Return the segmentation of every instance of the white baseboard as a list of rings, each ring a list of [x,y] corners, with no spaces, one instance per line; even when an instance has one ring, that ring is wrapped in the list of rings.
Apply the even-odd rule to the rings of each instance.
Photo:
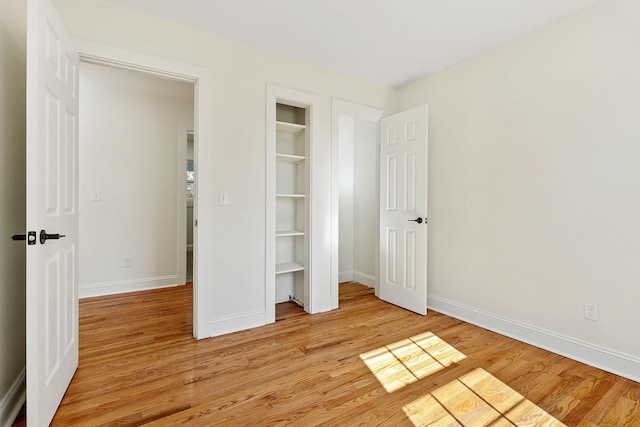
[[[130,280],[90,284],[79,285],[79,298],[91,297],[131,292],[176,286],[184,283],[177,283],[177,275],[143,278]]]
[[[256,311],[249,312],[228,316],[222,316],[210,319],[209,322],[209,337],[217,336],[240,331],[265,325],[265,310],[258,310]]]
[[[0,427],[8,427],[12,426],[13,422],[25,401],[26,397],[26,385],[25,381],[26,377],[26,371],[24,368],[8,390],[0,400]]]
[[[347,271],[343,272],[339,272],[339,277],[338,282],[341,283],[346,282],[350,282],[354,280],[354,272],[352,271]]]
[[[640,358],[612,350],[541,328],[537,327],[471,307],[449,300],[428,294],[428,307],[433,310],[518,340],[609,372],[640,383]]]
[[[375,277],[367,274],[356,271],[346,271],[344,272],[339,272],[339,283],[348,282],[352,281],[360,283],[369,287],[373,288],[375,287],[376,279]]]
[[[353,281],[360,283],[367,286],[371,288],[375,288],[376,278],[373,276],[359,272],[355,271],[353,273]]]

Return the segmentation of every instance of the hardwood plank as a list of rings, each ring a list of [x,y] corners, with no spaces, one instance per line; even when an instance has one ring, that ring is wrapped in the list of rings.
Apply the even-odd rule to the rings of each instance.
[[[610,424],[606,424],[605,418],[616,404],[617,401],[621,398],[626,387],[626,383],[623,381],[615,381],[613,386],[599,399],[588,413],[584,419],[596,425],[612,425]]]
[[[432,311],[425,318],[376,299],[371,289],[355,283],[345,283],[340,286],[340,309],[310,316],[291,303],[277,304],[275,324],[197,342],[191,337],[192,287],[188,286],[87,299],[80,302],[80,366],[51,425],[55,426],[174,425],[212,426],[217,425],[277,426],[282,425],[393,425],[565,425],[574,426],[640,425],[640,384],[633,382]]]

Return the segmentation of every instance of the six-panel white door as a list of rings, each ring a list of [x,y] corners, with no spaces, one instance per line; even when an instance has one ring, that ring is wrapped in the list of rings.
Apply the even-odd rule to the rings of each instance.
[[[27,246],[27,275],[26,280],[27,302],[27,418],[29,425],[48,426],[78,366],[78,297],[77,292],[78,248],[78,56],[73,50],[59,18],[49,0],[28,0],[27,37],[27,218],[27,229],[37,233],[36,244]],[[49,235],[49,239],[39,241],[43,232]]]
[[[427,312],[427,204],[428,130],[427,125],[428,111],[425,105],[381,119],[380,131],[380,258],[379,297],[386,301],[423,315]]]

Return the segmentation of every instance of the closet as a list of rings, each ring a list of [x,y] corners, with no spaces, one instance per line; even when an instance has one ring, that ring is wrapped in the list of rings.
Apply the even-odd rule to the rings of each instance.
[[[308,289],[308,275],[306,271],[309,264],[309,242],[306,234],[309,229],[309,207],[310,199],[307,160],[309,152],[309,139],[307,130],[308,112],[306,108],[280,103],[276,103],[275,173],[275,283],[276,303],[291,301],[304,307],[305,289]]]
[[[312,233],[314,226],[313,219],[314,169],[313,149],[315,139],[316,107],[319,103],[319,96],[287,88],[269,84],[266,89],[266,148],[265,153],[266,167],[265,262],[265,323],[275,323],[276,304],[290,301],[302,306],[307,313],[319,312],[326,297],[314,288],[315,278],[313,247],[316,242]]]

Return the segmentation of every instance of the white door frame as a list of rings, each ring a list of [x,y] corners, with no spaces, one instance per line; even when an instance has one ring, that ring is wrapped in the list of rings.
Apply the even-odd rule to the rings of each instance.
[[[383,117],[384,110],[339,99],[333,97],[332,102],[332,141],[331,148],[332,152],[331,205],[331,259],[330,272],[332,295],[335,295],[337,307],[339,276],[339,191],[340,187],[339,164],[339,116],[345,115],[356,117],[370,121],[377,122]],[[378,255],[379,245],[377,245],[376,252],[376,275],[379,275],[378,262]],[[379,143],[379,138],[375,140],[377,156],[379,151],[377,148]],[[375,293],[378,294],[378,281],[376,277]]]
[[[212,144],[200,143],[200,141],[213,141],[213,125],[209,118],[213,116],[213,79],[211,70],[205,68],[101,44],[76,38],[74,42],[82,62],[122,68],[147,73],[153,75],[194,83],[194,159],[196,175],[194,214],[194,218],[198,219],[198,211],[211,212],[214,207],[213,203],[214,197],[206,197],[207,194],[213,194],[211,171],[197,167],[199,160],[212,158],[213,150]],[[199,283],[213,283],[213,272],[202,256],[207,253],[213,253],[212,247],[214,240],[211,235],[213,230],[212,224],[200,222],[194,232],[193,310],[193,335],[197,340],[211,336],[208,319],[213,317],[206,302],[211,300],[210,287],[203,285],[199,287]]]

